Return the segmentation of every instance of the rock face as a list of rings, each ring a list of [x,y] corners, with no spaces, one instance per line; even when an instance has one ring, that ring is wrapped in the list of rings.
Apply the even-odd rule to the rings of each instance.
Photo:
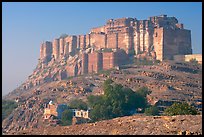
[[[167,116],[140,116],[134,115],[136,116],[133,116],[117,118],[110,120],[106,120],[94,123],[90,123],[86,124],[76,125],[61,127],[60,126],[54,127],[45,127],[38,129],[28,129],[20,132],[12,133],[14,134],[37,135],[202,135],[202,116],[200,115],[189,115]]]

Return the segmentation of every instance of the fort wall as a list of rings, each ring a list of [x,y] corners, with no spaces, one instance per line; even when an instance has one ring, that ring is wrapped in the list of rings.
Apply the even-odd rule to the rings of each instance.
[[[112,68],[116,66],[117,62],[116,61],[116,56],[117,56],[115,52],[106,52],[102,53],[103,55],[103,70],[107,70]]]
[[[52,56],[52,42],[46,41],[47,42],[42,43],[40,50],[40,59],[44,60],[46,62],[50,61]]]
[[[95,52],[93,53],[88,54],[88,60],[89,58],[88,63],[88,72],[91,73],[97,73],[101,70],[102,70],[103,65],[102,58],[102,53]]]
[[[52,46],[53,44],[53,54],[55,59],[58,59],[59,57],[59,39],[54,39]]]

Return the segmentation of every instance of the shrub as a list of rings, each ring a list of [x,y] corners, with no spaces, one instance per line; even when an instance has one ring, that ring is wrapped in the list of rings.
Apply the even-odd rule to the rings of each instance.
[[[152,106],[150,107],[145,109],[144,114],[145,112],[145,115],[149,116],[154,115],[152,116],[159,115],[159,110],[156,106]]]
[[[197,65],[198,63],[198,61],[194,58],[193,58],[189,60],[190,63],[194,65]]]
[[[173,105],[169,107],[164,110],[164,115],[172,116],[175,115],[197,115],[198,113],[198,112],[195,107],[188,105],[190,104],[184,103],[174,103]]]

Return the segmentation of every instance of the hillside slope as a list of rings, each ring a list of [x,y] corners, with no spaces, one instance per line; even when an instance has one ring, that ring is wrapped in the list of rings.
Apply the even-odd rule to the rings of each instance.
[[[202,116],[200,115],[189,115],[167,116],[139,116],[135,115],[137,116],[130,116],[117,118],[110,120],[106,120],[94,123],[90,123],[86,124],[76,125],[61,127],[60,126],[54,127],[38,128],[32,129],[28,129],[20,132],[14,133],[13,134],[39,135],[127,135],[125,134],[132,135],[167,135],[188,134],[198,135],[202,134]]]
[[[43,122],[43,112],[46,104],[51,100],[58,104],[63,103],[67,103],[73,99],[77,98],[86,101],[86,97],[90,95],[99,95],[103,94],[102,85],[106,79],[110,78],[116,83],[122,84],[123,86],[131,88],[135,93],[139,87],[146,86],[153,92],[147,97],[149,104],[154,104],[159,107],[161,111],[163,110],[174,102],[178,101],[182,101],[187,102],[192,105],[196,107],[200,111],[202,111],[202,65],[193,65],[189,63],[162,62],[157,65],[132,65],[124,67],[119,70],[112,70],[99,74],[92,74],[70,78],[65,80],[49,82],[39,85],[27,90],[20,92],[16,92],[18,89],[12,92],[3,98],[6,100],[13,100],[18,99],[18,107],[8,117],[3,120],[2,125],[2,129],[4,133],[8,133],[17,132],[25,130],[30,127],[35,128],[39,128],[44,127],[49,125]]]

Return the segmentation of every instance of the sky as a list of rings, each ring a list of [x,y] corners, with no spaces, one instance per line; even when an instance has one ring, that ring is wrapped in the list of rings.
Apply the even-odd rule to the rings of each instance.
[[[2,5],[2,95],[7,94],[25,82],[29,75],[31,75],[38,62],[40,50],[40,44],[44,41],[52,41],[56,38],[65,33],[69,35],[88,34],[91,28],[105,25],[106,21],[113,18],[131,17],[140,20],[146,19],[151,16],[155,16],[165,14],[169,16],[175,16],[179,22],[184,24],[184,28],[191,30],[191,35],[193,54],[202,53],[202,2],[127,2],[58,2],[38,2],[3,2]]]

